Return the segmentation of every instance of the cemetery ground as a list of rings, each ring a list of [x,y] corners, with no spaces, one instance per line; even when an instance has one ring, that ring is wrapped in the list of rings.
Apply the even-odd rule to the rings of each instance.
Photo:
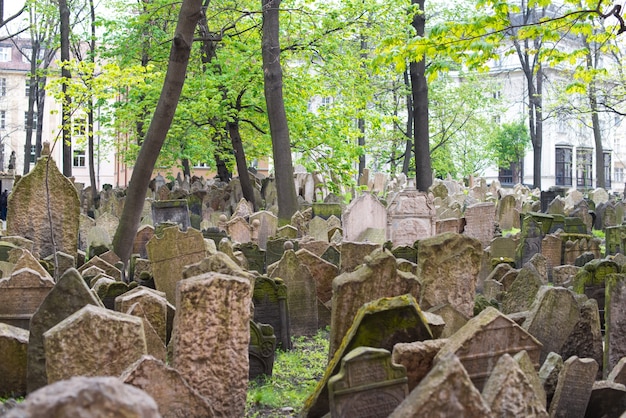
[[[296,416],[302,408],[307,397],[313,392],[318,381],[322,378],[327,360],[328,348],[329,329],[320,330],[314,337],[298,337],[294,339],[292,351],[277,350],[272,377],[260,377],[250,382],[247,394],[246,418],[277,417],[285,417]]]

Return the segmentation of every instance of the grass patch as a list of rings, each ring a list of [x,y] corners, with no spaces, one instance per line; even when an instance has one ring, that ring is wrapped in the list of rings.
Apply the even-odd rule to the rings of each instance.
[[[320,331],[313,337],[298,337],[293,339],[293,349],[289,351],[277,350],[275,359],[272,376],[250,382],[247,394],[246,418],[264,417],[278,417],[293,416],[301,411],[305,401],[314,390],[317,383],[323,376],[327,362],[329,343],[329,328]]]

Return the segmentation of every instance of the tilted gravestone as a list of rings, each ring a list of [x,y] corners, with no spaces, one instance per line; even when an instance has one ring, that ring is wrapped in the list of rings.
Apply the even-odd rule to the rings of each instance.
[[[274,279],[263,276],[255,280],[253,295],[254,313],[254,321],[265,324],[271,325],[277,338],[277,344],[284,350],[288,350],[292,347],[291,343],[288,312],[287,307],[287,288],[282,279]]]
[[[27,361],[27,348],[29,336],[28,332],[24,329],[12,326],[4,323],[0,323],[0,353],[2,353],[2,359],[0,366],[0,397],[5,398],[24,395],[26,391]]]
[[[0,322],[19,327],[25,329],[29,329],[30,319],[53,287],[55,283],[48,273],[43,273],[24,266],[14,271],[7,277],[0,279]]]
[[[257,237],[257,243],[262,250],[266,249],[267,242],[269,238],[275,235],[278,228],[278,219],[275,215],[270,212],[266,211],[260,211],[262,212],[257,212],[251,215],[249,221],[251,225],[254,224],[255,219],[259,221],[258,227],[256,231]]]
[[[249,368],[248,348],[250,340],[249,326],[252,290],[250,280],[218,273],[206,273],[178,282],[176,292],[176,301],[175,332],[172,338],[173,358],[173,365],[193,388],[207,398],[218,416],[243,416],[245,410]],[[198,362],[199,356],[204,360]]]
[[[267,324],[261,324],[250,320],[250,334],[249,357],[249,379],[252,380],[260,376],[271,376],[272,374],[276,347],[276,338],[272,326]]]
[[[118,376],[129,366],[146,353],[146,344],[144,334],[143,324],[140,318],[91,305],[86,305],[44,333],[44,339],[46,374],[49,383],[68,379],[75,376]]]
[[[541,224],[535,221],[532,216],[526,216],[522,223],[521,237],[516,252],[516,265],[520,268],[536,254],[541,252],[541,247],[543,236]]]
[[[139,286],[129,291],[116,297],[114,301],[114,306],[116,311],[126,313],[135,304],[140,304],[142,308],[142,312],[164,344],[166,343],[167,317],[167,301],[164,293],[143,286]]]
[[[403,366],[392,364],[391,359],[391,353],[387,350],[368,347],[358,347],[347,354],[341,361],[341,368],[338,374],[330,378],[328,384],[329,400],[331,416],[350,418],[379,417],[386,418],[401,403],[408,394],[406,371]]]
[[[433,360],[441,348],[447,341],[444,337],[432,340],[417,341],[408,343],[398,343],[393,346],[392,359],[393,363],[400,364],[405,367],[407,375],[409,391],[412,391],[429,372],[433,366]]]
[[[550,417],[574,417],[585,416],[585,412],[591,395],[593,385],[598,368],[598,364],[592,359],[585,358],[581,359],[574,355],[565,361],[558,377],[558,381],[552,401],[549,408]]]
[[[83,307],[88,304],[103,307],[97,296],[92,293],[77,270],[71,269],[64,273],[43,301],[31,319],[28,349],[28,385],[27,389],[29,393],[47,384],[45,365],[44,338],[43,334],[48,330]]]
[[[71,181],[60,173],[56,165],[44,149],[40,158],[33,169],[15,184],[8,201],[7,224],[7,235],[14,235],[21,236],[33,241],[33,250],[40,258],[44,258],[56,251],[62,251],[76,258],[78,247],[78,236],[80,213],[80,201],[76,190]]]
[[[622,357],[626,357],[626,337],[624,333],[624,324],[626,321],[626,274],[610,274],[606,282],[604,320],[605,318],[604,361],[604,373],[607,374],[614,368]]]
[[[133,254],[139,254],[141,258],[147,259],[148,257],[146,246],[149,241],[154,235],[154,227],[150,225],[142,225],[137,232],[133,245]]]
[[[494,233],[495,211],[495,207],[494,203],[488,202],[471,205],[466,208],[464,216],[465,220],[464,234],[468,236],[476,239],[482,243],[486,248],[493,238]]]

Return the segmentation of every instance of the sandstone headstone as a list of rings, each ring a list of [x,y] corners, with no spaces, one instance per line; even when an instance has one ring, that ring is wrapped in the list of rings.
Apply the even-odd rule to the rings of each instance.
[[[139,254],[141,258],[147,259],[148,255],[146,247],[147,244],[154,235],[154,227],[150,225],[142,225],[139,229],[136,235],[133,245],[133,253]]]
[[[400,364],[405,367],[408,381],[408,388],[411,392],[428,373],[432,369],[435,356],[447,341],[444,337],[438,339],[412,342],[410,343],[398,343],[394,345],[392,355],[392,362],[396,364]]]
[[[287,289],[282,279],[277,278],[273,279],[263,276],[255,280],[253,295],[252,299],[254,306],[254,321],[260,323],[271,325],[277,338],[278,345],[284,350],[288,350],[292,347],[291,343],[288,312],[287,307]]]
[[[258,377],[263,376],[272,376],[273,368],[276,346],[276,338],[272,326],[267,324],[261,324],[250,320],[250,340],[249,351],[249,379],[253,380]]]
[[[512,282],[509,287],[503,283],[506,294],[503,299],[501,306],[502,312],[509,314],[525,311],[529,309],[535,300],[537,293],[544,282],[543,278],[531,264],[526,264],[518,273]],[[506,274],[502,281],[506,280]]]
[[[331,416],[351,418],[364,417],[375,417],[386,418],[404,399],[408,394],[406,371],[403,366],[392,364],[391,359],[391,354],[388,350],[366,347],[358,347],[346,355],[341,361],[341,368],[338,374],[330,378],[328,387]]]
[[[484,203],[477,203],[466,208],[464,216],[465,218],[466,224],[464,228],[464,234],[468,236],[476,239],[481,242],[484,247],[488,246],[493,238],[494,233],[495,211],[495,205],[489,201]]]
[[[171,223],[178,226],[182,231],[186,231],[190,226],[190,218],[187,200],[183,199],[179,199],[177,200],[159,200],[152,202],[152,214],[153,224],[155,227],[163,223]]]
[[[340,260],[341,262],[340,271],[344,273],[353,271],[364,262],[365,258],[371,254],[375,250],[381,248],[380,244],[361,242],[355,242],[343,241],[341,245],[341,256]]]
[[[166,343],[167,315],[167,301],[164,293],[141,286],[139,286],[115,298],[114,305],[116,311],[125,313],[135,304],[140,304],[142,308],[142,312],[146,320],[149,322],[163,342]]]
[[[0,355],[2,359],[0,366],[0,397],[5,398],[23,396],[26,392],[27,362],[27,348],[29,336],[28,332],[24,329],[12,326],[4,323],[0,323]]]
[[[498,221],[499,225],[502,230],[509,230],[515,227],[519,229],[519,209],[518,211],[516,196],[511,194],[503,197],[498,203],[497,210]]]
[[[102,306],[97,296],[92,293],[76,269],[70,269],[62,276],[45,298],[31,319],[28,349],[28,356],[27,389],[29,393],[47,384],[47,380],[45,367],[44,333],[86,305]]]
[[[492,307],[488,307],[477,316],[469,320],[467,324],[456,333],[450,337],[437,355],[435,362],[449,354],[455,354],[463,364],[475,385],[481,391],[486,379],[492,371],[497,358],[502,354],[507,353],[513,355],[523,350],[527,352],[535,366],[538,370],[541,345],[533,336],[510,319]]]
[[[588,405],[586,410],[585,417],[591,418],[614,417],[619,417],[623,415],[626,410],[626,386],[608,381],[596,381],[593,385]]]
[[[250,225],[243,217],[237,216],[228,221],[226,225],[226,229],[228,234],[233,241],[239,243],[247,243],[251,241],[252,235],[252,229]]]
[[[450,304],[462,314],[468,317],[473,316],[474,300],[477,279],[480,268],[482,249],[480,242],[467,236],[451,233],[446,233],[434,237],[422,240],[418,244],[418,262],[422,286],[420,304],[425,310],[443,304]]]
[[[599,365],[603,363],[603,338],[601,330],[600,318],[597,301],[594,299],[589,299],[583,302],[579,300],[580,316],[579,320],[563,345],[561,352],[562,358],[568,358],[575,355],[581,358],[593,358]],[[598,378],[602,377],[601,367],[598,373]]]
[[[607,380],[613,382],[626,385],[626,357],[622,357],[613,368],[608,375]]]
[[[526,216],[522,224],[521,238],[516,251],[516,264],[521,267],[532,258],[532,256],[542,251],[541,247],[543,236],[541,225],[534,220],[532,216]]]
[[[622,274],[613,274],[608,276],[606,284],[605,297],[606,296],[604,318],[605,324],[604,355],[604,368],[605,374],[612,370],[622,357],[626,357],[626,335],[624,332],[624,325],[626,322],[626,275]]]
[[[71,181],[62,175],[50,156],[43,154],[31,171],[20,179],[14,186],[9,197],[6,228],[8,235],[18,235],[33,241],[33,250],[40,258],[44,258],[56,251],[62,251],[76,257],[78,246],[78,236],[80,213],[80,201],[76,190]]]
[[[470,379],[470,377],[459,360],[453,355],[449,355],[440,359],[429,373],[389,417],[393,418],[410,417],[459,417],[474,418],[491,416],[491,411]]]
[[[592,359],[580,358],[573,356],[564,362],[563,367],[560,372],[555,393],[549,408],[550,417],[577,417],[584,416],[590,398],[593,385],[598,368],[598,364]]]
[[[0,279],[0,321],[7,324],[20,327],[24,329],[28,329],[31,318],[50,291],[54,286],[54,282],[48,274],[43,275],[40,271],[36,271],[28,267],[24,267],[13,271],[10,276]]]
[[[203,236],[200,232],[194,229],[190,228],[185,232],[180,231],[178,227],[172,227],[164,229],[162,238],[155,235],[148,243],[146,247],[152,264],[152,270],[155,283],[157,290],[165,292],[168,301],[173,304],[175,297],[175,290],[177,282],[182,279],[182,273],[184,266],[196,263],[202,261],[206,255]]]
[[[307,267],[316,283],[317,298],[323,303],[330,301],[332,296],[332,282],[338,274],[338,267],[317,256],[305,249],[299,249],[296,253],[299,262]]]
[[[92,305],[86,305],[44,333],[44,342],[47,379],[49,383],[68,379],[74,376],[118,376],[130,365],[146,353],[146,344],[144,335],[143,324],[140,318],[116,312]]]
[[[176,291],[176,314],[174,327],[176,331],[172,337],[173,357],[173,365],[191,386],[208,399],[217,416],[243,416],[245,408],[249,368],[248,348],[250,340],[249,322],[250,318],[251,282],[247,279],[216,273],[207,273],[179,281]]]
[[[212,418],[214,414],[209,402],[188,384],[177,370],[150,356],[143,356],[122,373],[120,380],[125,383],[141,389],[151,396],[157,403],[159,412],[163,418],[177,418],[181,417],[192,418]]]
[[[561,356],[556,353],[549,353],[549,354],[539,370],[539,377],[546,394],[546,404],[549,411],[549,407],[554,395],[558,381],[558,377],[563,366],[563,361]]]
[[[413,188],[406,188],[394,196],[387,207],[388,216],[387,221],[387,239],[395,245],[413,245],[415,241],[435,235],[436,231],[435,207],[430,196]]]
[[[344,241],[357,241],[367,229],[372,228],[386,232],[387,224],[387,212],[385,208],[376,196],[366,192],[351,201],[342,216],[343,236]]]
[[[249,221],[252,225],[255,219],[259,221],[257,232],[257,243],[261,249],[265,250],[267,242],[269,238],[275,235],[278,227],[278,220],[276,216],[270,212],[266,211],[260,211],[262,212],[257,212],[250,216]]]

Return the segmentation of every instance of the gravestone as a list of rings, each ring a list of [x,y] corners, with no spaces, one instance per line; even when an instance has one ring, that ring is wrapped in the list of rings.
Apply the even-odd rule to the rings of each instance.
[[[266,266],[270,266],[281,259],[285,251],[285,244],[288,242],[292,243],[294,251],[297,251],[299,247],[298,241],[291,241],[286,238],[277,238],[268,240],[266,247]]]
[[[167,349],[163,339],[157,333],[152,324],[148,321],[147,316],[143,309],[143,305],[136,303],[129,307],[127,311],[122,313],[124,313],[141,319],[143,325],[144,335],[146,343],[146,354],[154,357],[162,361],[167,361]]]
[[[30,172],[21,178],[14,186],[9,197],[6,227],[7,235],[18,235],[33,241],[33,247],[32,252],[40,258],[44,258],[52,254],[56,251],[62,251],[74,257],[77,257],[80,210],[80,201],[76,190],[72,182],[60,173],[55,162],[50,161],[48,146],[45,146],[41,157]]]
[[[119,218],[116,216],[108,212],[106,212],[95,218],[96,227],[102,229],[106,232],[105,236],[109,237],[107,244],[110,244],[112,238],[115,234],[117,228],[119,224]]]
[[[510,260],[514,261],[516,256],[516,247],[517,245],[514,239],[509,237],[496,237],[491,241],[490,246],[490,254],[492,259],[497,259],[503,262]]]
[[[316,201],[318,202],[313,202],[311,206],[312,210],[312,217],[319,217],[325,220],[327,220],[333,217],[341,217],[343,211],[342,207],[342,203],[326,202]]]
[[[281,278],[284,282],[287,288],[287,301],[289,313],[290,333],[295,336],[312,336],[318,331],[318,315],[316,283],[313,277],[307,267],[299,262],[294,250],[287,250],[276,264],[268,267],[269,278]]]
[[[603,363],[603,336],[601,330],[599,310],[597,301],[594,299],[588,299],[582,302],[582,298],[578,298],[580,313],[580,318],[564,344],[561,353],[562,357],[566,359],[574,355],[583,358],[593,358],[599,365]],[[602,369],[598,370],[598,379],[602,378]]]
[[[143,316],[151,325],[163,343],[166,343],[167,317],[167,302],[165,294],[161,292],[141,286],[139,286],[129,291],[116,297],[114,301],[114,306],[116,311],[126,313],[135,304],[141,305]]]
[[[550,213],[549,210],[550,204],[560,197],[560,192],[553,190],[546,191],[540,191],[541,212],[546,213]]]
[[[502,279],[503,287],[506,292],[502,299],[501,308],[502,312],[506,314],[511,314],[528,310],[535,300],[537,293],[542,285],[546,284],[544,279],[532,264],[527,263],[516,275],[512,275],[510,284],[506,282],[511,272],[506,274]]]
[[[29,336],[28,332],[24,329],[12,326],[4,323],[0,323],[0,351],[2,358],[0,365],[0,397],[5,398],[23,396],[26,392],[27,360],[27,348]]]
[[[392,355],[392,362],[396,364],[400,364],[404,366],[406,370],[409,391],[412,391],[428,373],[432,369],[434,358],[441,348],[448,340],[444,338],[412,342],[408,343],[398,343],[394,345]]]
[[[297,259],[301,264],[306,266],[316,282],[316,290],[318,299],[323,303],[329,302],[332,297],[332,282],[338,274],[338,267],[326,261],[305,249],[301,249],[296,252]]]
[[[182,231],[186,231],[190,226],[190,218],[187,200],[183,199],[176,200],[159,200],[152,202],[152,216],[153,224],[156,228],[160,224],[167,223],[171,223],[178,226]]]
[[[144,334],[143,324],[140,318],[91,305],[86,305],[44,333],[44,339],[46,374],[49,383],[68,379],[75,376],[118,376],[129,366],[144,355],[147,349]]]
[[[250,217],[249,221],[252,225],[256,219],[259,221],[258,227],[256,231],[257,235],[257,243],[261,249],[265,250],[267,242],[269,238],[275,235],[278,227],[278,219],[275,215],[270,212],[266,211],[263,211],[254,213]]]
[[[333,288],[331,318],[331,331],[329,347],[329,359],[334,355],[349,328],[352,324],[359,309],[366,303],[385,297],[390,297],[409,294],[417,299],[420,294],[420,284],[418,278],[410,273],[399,271],[396,265],[396,259],[386,250],[377,250],[367,257],[365,264],[360,268],[352,272],[339,275],[333,281]]]
[[[250,320],[250,332],[249,359],[249,379],[252,380],[258,377],[272,375],[276,346],[276,338],[272,326],[267,324],[260,324]]]
[[[288,350],[292,347],[291,343],[288,312],[287,307],[287,289],[282,279],[273,279],[263,276],[257,278],[255,281],[252,300],[254,305],[254,321],[258,323],[268,324],[272,326],[277,339],[277,345],[284,350]]]
[[[260,249],[258,245],[251,242],[243,244],[239,244],[237,247],[239,251],[241,251],[247,262],[248,270],[257,272],[260,274],[264,274],[266,270],[265,262],[266,256],[266,252]]]
[[[216,273],[207,273],[178,282],[176,292],[176,301],[175,332],[172,338],[173,358],[173,365],[191,386],[208,399],[217,416],[243,416],[245,410],[249,368],[248,348],[250,340],[249,322],[250,318],[251,285],[248,279]],[[203,360],[198,362],[199,354]]]
[[[381,248],[380,244],[365,242],[355,242],[345,241],[341,243],[340,252],[341,252],[340,261],[341,262],[340,269],[341,273],[352,272],[359,266],[365,262],[365,258],[371,254],[374,251]]]
[[[541,248],[541,254],[546,258],[547,262],[547,271],[548,279],[552,281],[554,267],[560,266],[562,263],[562,251],[563,243],[560,237],[550,234],[544,237],[542,241]]]
[[[468,321],[466,325],[448,339],[447,343],[443,346],[435,358],[435,363],[448,355],[453,354],[458,357],[477,388],[482,390],[487,378],[491,373],[499,356],[505,353],[514,355],[523,350],[527,352],[536,368],[539,369],[539,360],[542,345],[539,341],[509,318],[492,307],[488,307],[478,315]]]
[[[96,225],[95,220],[89,216],[82,213],[81,212],[79,220],[79,229],[78,248],[84,251],[86,251],[88,247],[87,237],[90,230],[92,228]]]
[[[27,389],[29,393],[47,384],[45,365],[44,338],[42,334],[86,305],[102,306],[97,296],[92,293],[76,269],[70,269],[64,273],[43,301],[31,319],[28,349],[28,385]]]
[[[133,245],[133,254],[139,254],[140,258],[147,259],[148,255],[146,247],[147,244],[154,235],[155,231],[153,226],[149,225],[141,225],[135,237]]]
[[[0,322],[19,327],[28,330],[31,318],[50,291],[54,286],[54,282],[47,272],[44,275],[41,268],[36,271],[28,267],[24,266],[15,270],[7,277],[0,279]]]
[[[420,305],[423,309],[427,309],[444,304],[450,304],[457,310],[468,318],[473,316],[474,300],[476,285],[481,263],[482,249],[480,242],[468,236],[451,233],[447,233],[418,241],[418,262],[422,287],[420,298]]]
[[[532,256],[542,251],[542,242],[543,236],[541,224],[537,223],[531,216],[526,216],[522,223],[521,237],[516,252],[516,266],[521,267],[532,258]]]
[[[387,226],[387,211],[378,198],[370,193],[366,192],[352,200],[341,217],[343,229],[343,239],[346,241],[358,241],[362,234],[369,229],[373,229],[382,231],[384,236]]]
[[[338,267],[340,267],[341,261],[341,254],[337,247],[333,245],[330,245],[324,252],[321,256],[322,259]]]
[[[375,417],[386,418],[404,399],[408,394],[406,371],[403,366],[392,364],[391,359],[391,354],[388,350],[366,347],[358,347],[347,354],[341,361],[341,367],[339,373],[329,379],[328,384],[329,400],[331,416],[336,417],[354,418],[361,417]]]
[[[415,417],[456,417],[475,418],[491,416],[491,412],[477,388],[473,385],[469,375],[457,357],[453,355],[447,355],[439,360],[428,374],[420,383],[396,409],[388,418]]]
[[[315,240],[324,241],[328,242],[328,224],[326,220],[316,215],[309,223],[308,233],[310,237],[314,238]]]
[[[242,217],[238,216],[232,218],[227,222],[226,227],[227,232],[232,241],[239,243],[246,243],[251,242],[252,233],[252,229],[249,223]]]
[[[508,230],[519,227],[519,211],[517,207],[517,200],[515,195],[511,194],[503,197],[498,203],[497,210],[497,217],[499,225],[502,230]]]
[[[90,258],[88,262],[79,267],[78,271],[82,274],[85,271],[94,266],[99,268],[105,272],[105,274],[117,280],[121,280],[121,272],[119,269],[97,256]]]
[[[387,240],[391,241],[395,246],[402,245],[413,245],[415,241],[435,235],[436,231],[436,214],[435,207],[430,196],[413,188],[405,188],[393,197],[387,208]]]
[[[505,353],[498,360],[485,384],[482,394],[483,398],[492,411],[493,416],[506,417],[504,416],[517,417],[537,417],[548,418],[548,414],[545,408],[545,401],[538,398],[536,393],[526,376],[518,364],[510,355]]]
[[[203,235],[195,229],[190,228],[185,232],[180,231],[178,227],[169,227],[164,230],[162,238],[156,235],[148,242],[146,246],[149,257],[152,264],[152,270],[155,283],[157,290],[165,292],[168,302],[173,303],[175,299],[175,290],[177,282],[182,279],[182,273],[184,266],[199,262],[205,258],[206,254]]]
[[[92,289],[98,296],[106,308],[113,310],[115,305],[115,299],[119,296],[138,286],[138,283],[133,281],[129,283],[108,279],[104,281],[97,280],[92,287]]]
[[[569,290],[561,287],[542,286],[538,292],[535,301],[531,307],[530,312],[522,327],[532,335],[543,345],[540,356],[540,363],[542,363],[550,352],[555,352],[561,355],[564,346],[568,338],[573,331],[580,319],[580,311],[576,300],[573,293]]]
[[[598,368],[598,364],[592,359],[583,358],[583,359],[573,356],[566,360],[559,374],[558,381],[552,401],[549,408],[550,417],[580,417],[585,416],[585,412],[590,398],[593,385]]]
[[[464,214],[465,220],[464,234],[468,236],[476,239],[481,242],[484,247],[488,246],[494,236],[495,206],[492,202],[487,202],[483,203],[478,203],[467,207]]]
[[[313,393],[305,402],[304,409],[301,416],[312,417],[321,417],[329,412],[328,393],[328,380],[339,372],[341,359],[348,353],[358,347],[367,347],[380,348],[391,351],[397,343],[428,340],[434,338],[425,316],[421,311],[415,299],[409,293],[401,296],[391,297],[386,297],[365,304],[358,311],[353,322],[335,354],[330,359],[322,378],[318,383]]]
[[[605,323],[604,356],[604,373],[607,374],[612,370],[622,357],[626,357],[626,335],[624,332],[624,325],[626,322],[626,275],[622,274],[610,274],[606,280],[604,322]]]
[[[441,234],[447,232],[461,233],[465,223],[464,219],[460,218],[446,218],[437,220],[436,227],[437,234]]]
[[[122,382],[143,390],[155,400],[162,418],[175,418],[179,417],[192,418],[211,418],[215,416],[210,403],[188,384],[177,370],[150,356],[143,356],[124,371],[119,378]]]

